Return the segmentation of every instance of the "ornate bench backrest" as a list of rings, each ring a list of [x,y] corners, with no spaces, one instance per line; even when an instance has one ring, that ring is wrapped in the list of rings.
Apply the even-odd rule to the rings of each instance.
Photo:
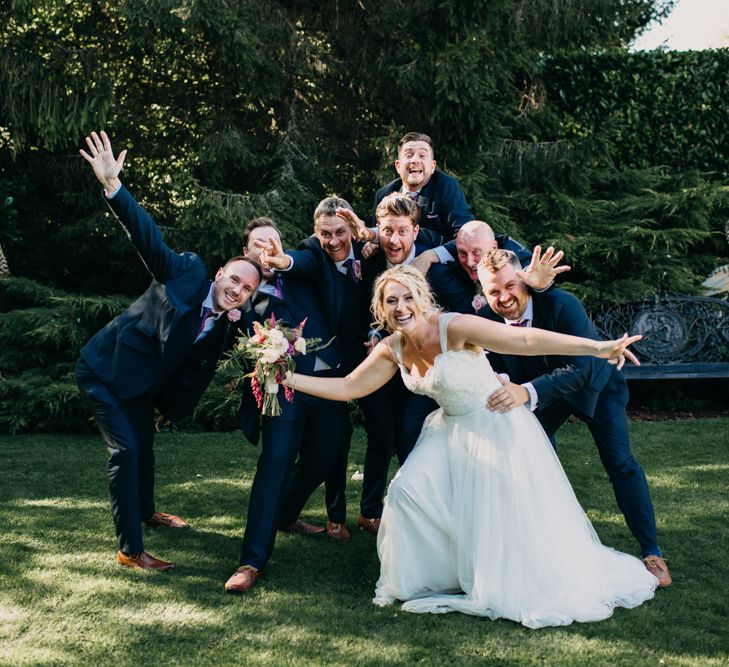
[[[644,338],[633,347],[642,364],[641,368],[664,366],[688,365],[701,367],[715,376],[729,376],[729,302],[719,299],[670,294],[660,294],[653,297],[625,304],[605,306],[594,315],[595,324],[606,338],[616,338],[626,332],[643,334]],[[640,369],[634,369],[627,376],[640,376]],[[721,371],[725,363],[727,369]],[[700,367],[698,375],[702,375]]]

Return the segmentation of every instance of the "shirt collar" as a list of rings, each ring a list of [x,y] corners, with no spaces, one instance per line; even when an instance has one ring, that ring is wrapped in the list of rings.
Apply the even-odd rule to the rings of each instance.
[[[222,312],[219,313],[214,311],[212,294],[213,292],[214,283],[211,283],[209,291],[207,296],[203,302],[201,306],[200,313],[201,317],[204,313],[204,309],[208,309],[213,312],[211,316],[216,319],[219,318]]]

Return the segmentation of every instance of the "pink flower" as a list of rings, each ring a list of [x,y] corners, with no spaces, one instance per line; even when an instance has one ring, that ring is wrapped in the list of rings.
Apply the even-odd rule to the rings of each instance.
[[[256,401],[257,407],[260,410],[263,404],[263,396],[260,385],[256,377],[254,375],[251,379],[251,384],[252,392]]]
[[[473,299],[471,304],[475,312],[477,312],[486,305],[487,305],[487,301],[483,294],[476,294]]]
[[[235,308],[230,310],[229,310],[227,314],[228,320],[232,322],[236,322],[240,320],[241,316],[241,312],[239,309]]]
[[[360,281],[362,278],[361,260],[354,260],[353,265],[353,273],[356,280],[356,281]]]

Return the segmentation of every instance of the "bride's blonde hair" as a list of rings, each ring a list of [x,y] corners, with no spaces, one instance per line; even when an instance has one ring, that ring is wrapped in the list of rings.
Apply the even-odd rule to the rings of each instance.
[[[415,301],[415,304],[424,317],[429,317],[441,311],[435,300],[428,283],[422,272],[409,265],[399,265],[383,272],[376,280],[373,291],[372,303],[370,309],[374,319],[373,323],[375,330],[379,331],[390,327],[391,323],[387,321],[384,304],[384,290],[388,282],[393,281],[398,283],[410,291]]]

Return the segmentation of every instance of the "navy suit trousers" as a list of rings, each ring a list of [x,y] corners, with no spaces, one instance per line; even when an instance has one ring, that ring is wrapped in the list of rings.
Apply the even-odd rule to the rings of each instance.
[[[83,398],[91,410],[109,453],[107,464],[108,489],[119,548],[126,555],[136,555],[143,552],[141,522],[151,517],[155,510],[154,499],[154,473],[155,461],[153,449],[154,423],[154,409],[152,401],[145,396],[129,400],[121,400],[99,379],[83,359],[79,359],[76,368],[76,379]]]
[[[311,494],[332,472],[340,458],[340,450],[352,438],[347,403],[329,402],[316,405],[297,399],[286,410],[286,417],[262,417],[262,447],[250,495],[248,514],[240,560],[240,564],[262,569],[271,557],[278,528],[284,528],[296,520]]]
[[[657,540],[655,516],[644,471],[633,455],[631,450],[626,412],[627,390],[625,383],[610,382],[600,393],[593,418],[578,412],[564,400],[560,399],[534,412],[550,439],[568,417],[573,414],[585,422],[593,437],[602,463],[612,485],[616,500],[630,530],[640,545],[643,556],[661,555]]]

